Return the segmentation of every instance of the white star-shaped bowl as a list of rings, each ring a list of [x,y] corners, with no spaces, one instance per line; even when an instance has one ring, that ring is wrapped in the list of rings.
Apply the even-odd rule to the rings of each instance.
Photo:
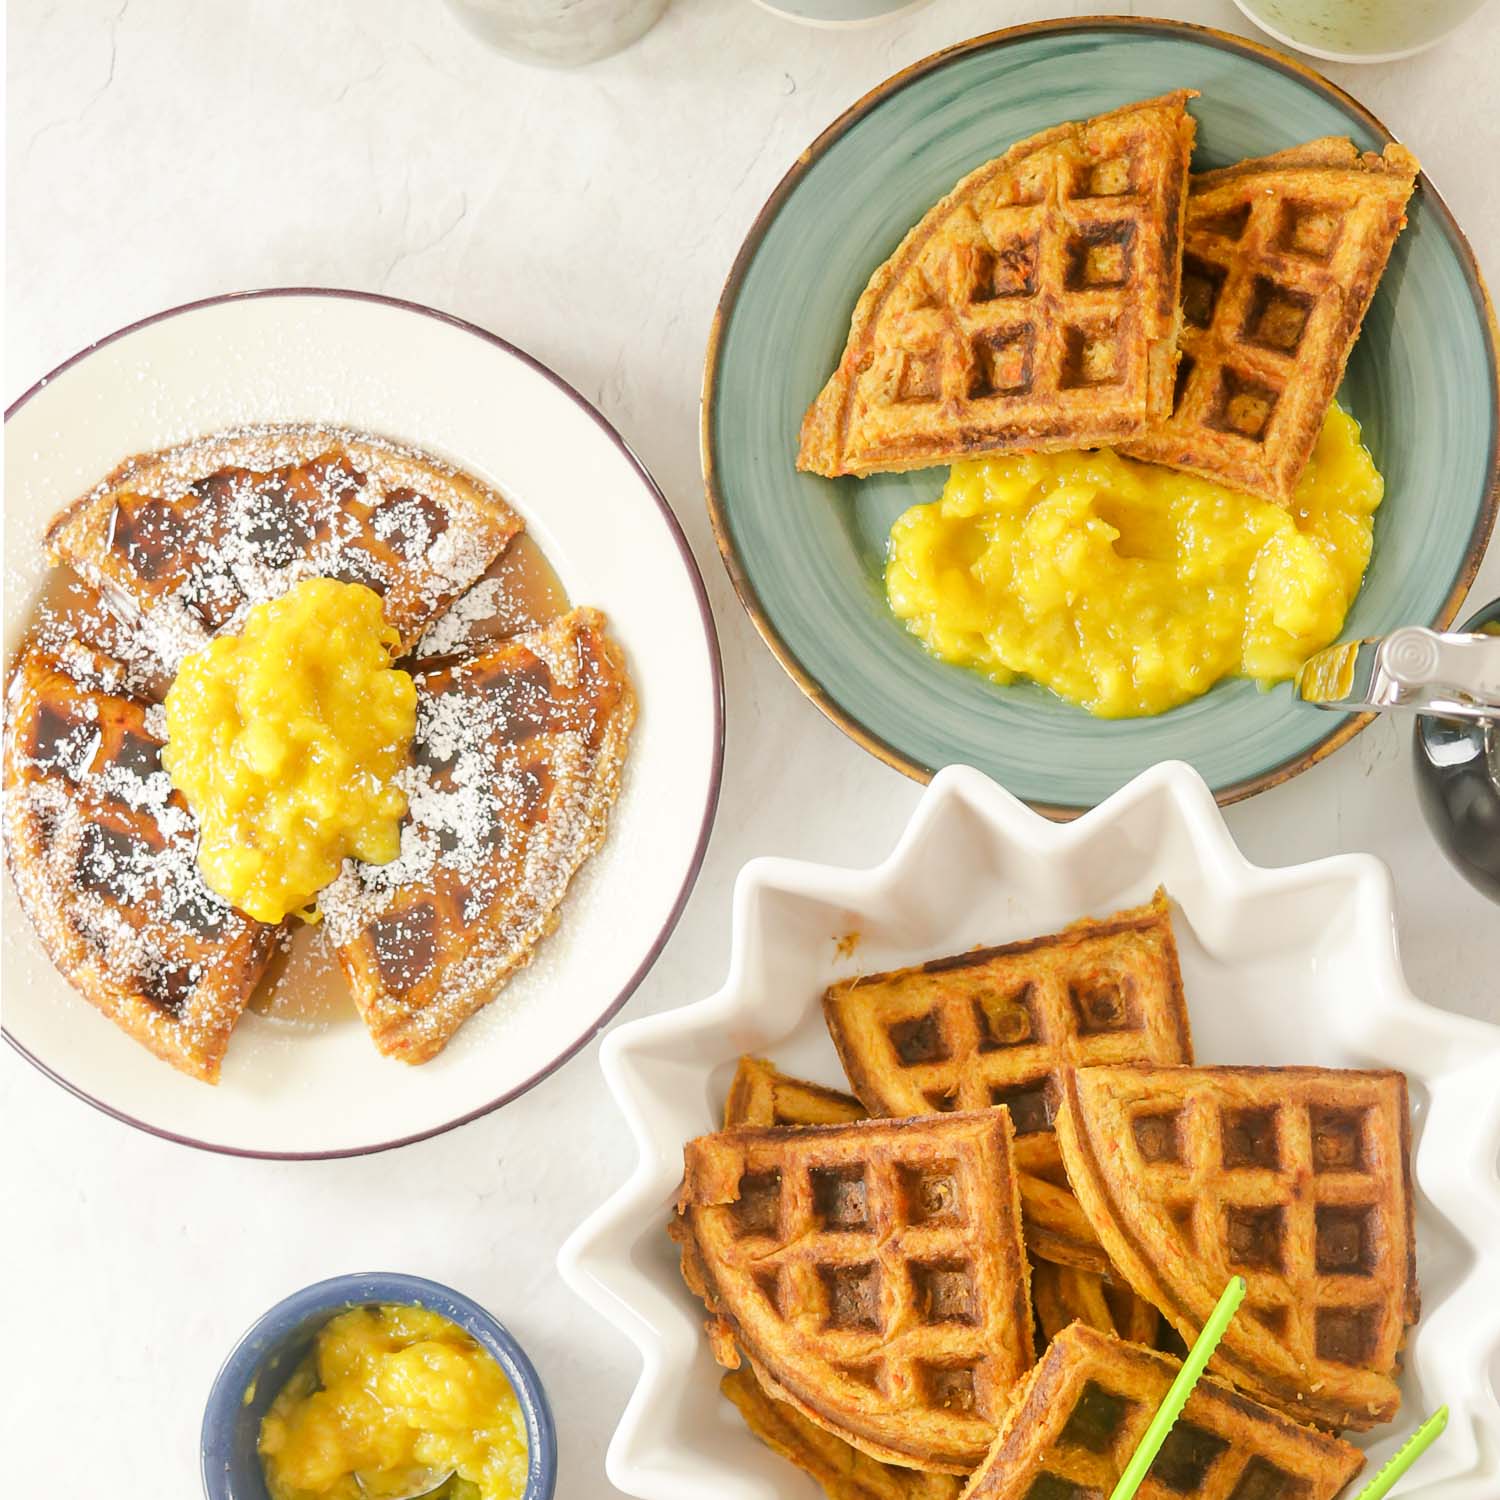
[[[816,1493],[811,1483],[755,1440],[717,1391],[718,1372],[702,1333],[703,1309],[683,1285],[666,1229],[680,1181],[684,1141],[716,1128],[737,1057],[766,1054],[789,1072],[833,1085],[844,1081],[820,1013],[823,988],[838,978],[1055,930],[1076,918],[1146,901],[1159,883],[1170,895],[1198,1061],[1402,1068],[1411,1085],[1422,1320],[1408,1336],[1399,1420],[1360,1440],[1371,1455],[1366,1478],[1439,1403],[1450,1406],[1449,1429],[1407,1480],[1402,1494],[1429,1500],[1495,1500],[1500,1493],[1500,1202],[1500,1029],[1420,1003],[1406,987],[1397,953],[1389,873],[1373,856],[1343,855],[1277,870],[1254,867],[1237,850],[1205,785],[1186,764],[1159,764],[1073,824],[1049,823],[972,768],[950,768],[935,777],[893,853],[873,870],[848,870],[765,857],[745,866],[736,885],[728,980],[704,1001],[619,1027],[601,1048],[602,1071],[636,1141],[640,1159],[629,1181],[573,1234],[559,1256],[567,1284],[639,1348],[643,1370],[607,1453],[608,1477],[622,1490],[646,1500],[762,1500]]]

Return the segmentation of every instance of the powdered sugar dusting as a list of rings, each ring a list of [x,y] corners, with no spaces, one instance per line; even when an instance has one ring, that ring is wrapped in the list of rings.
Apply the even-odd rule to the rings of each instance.
[[[190,1071],[210,1076],[269,947],[269,934],[204,886],[197,866],[197,827],[160,764],[159,708],[119,695],[126,669],[75,640],[55,652],[33,640],[17,667],[7,696],[5,826],[17,892],[55,962],[87,995],[143,1040]]]
[[[420,658],[451,655],[468,645],[476,626],[500,613],[505,586],[501,579],[485,578],[458,599],[428,627],[418,642],[414,654]]]
[[[33,646],[57,658],[63,670],[79,682],[109,694],[121,694],[148,702],[162,697],[168,681],[161,663],[137,627],[120,619],[106,605],[98,592],[69,571],[56,569],[32,616],[26,639]]]
[[[342,428],[284,425],[240,428],[129,461],[54,522],[48,545],[80,575],[60,568],[34,618],[13,688],[40,669],[57,676],[37,693],[38,703],[67,710],[38,743],[7,722],[6,830],[21,899],[56,965],[92,1000],[163,1056],[209,1077],[278,936],[208,892],[197,866],[197,826],[158,761],[166,723],[160,700],[180,658],[306,576],[338,576],[376,587],[407,648],[421,658],[416,761],[400,775],[410,803],[397,860],[380,867],[348,863],[320,902],[328,920],[315,946],[364,955],[355,983],[378,1046],[417,1061],[433,1054],[553,927],[570,879],[602,839],[634,714],[628,679],[595,611],[553,618],[567,603],[554,574],[527,539],[506,551],[521,523],[494,492],[421,452]],[[387,1046],[392,1026],[407,1041]]]
[[[629,685],[602,632],[602,617],[585,609],[465,663],[420,675],[413,765],[402,776],[411,807],[397,860],[379,867],[349,862],[320,900],[331,939],[354,964],[364,1010],[379,1043],[397,1035],[401,1052],[429,1056],[529,953],[556,921],[556,909],[574,873],[602,839],[633,714]]]
[[[301,580],[321,575],[366,584],[382,595],[388,620],[408,645],[448,602],[478,579],[522,524],[499,496],[437,459],[390,441],[344,429],[298,424],[235,429],[127,462],[58,519],[49,533],[51,549],[103,594],[113,611],[138,623],[138,634],[169,669],[219,631],[237,629],[252,605],[278,596]]]

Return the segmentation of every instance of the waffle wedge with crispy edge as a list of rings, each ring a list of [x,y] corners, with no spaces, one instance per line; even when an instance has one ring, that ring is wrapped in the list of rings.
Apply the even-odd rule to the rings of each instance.
[[[161,730],[151,706],[125,692],[126,668],[73,639],[54,651],[34,642],[24,648],[13,670],[6,696],[3,761],[5,848],[19,900],[53,963],[85,999],[153,1053],[193,1078],[216,1083],[229,1037],[271,956],[279,930],[256,922],[207,889],[197,868],[197,824],[160,765]]]
[[[796,1408],[767,1394],[752,1373],[743,1366],[724,1375],[720,1390],[739,1412],[753,1433],[771,1448],[810,1474],[833,1500],[956,1500],[963,1484],[959,1478],[880,1463],[801,1415]],[[727,1129],[739,1125],[807,1125],[845,1123],[866,1118],[864,1108],[850,1095],[785,1075],[764,1059],[742,1056],[725,1102],[724,1124]]]
[[[1406,1082],[1399,1072],[1302,1068],[1159,1068],[1139,1066],[1069,1070],[1062,1076],[1058,1134],[1070,1180],[1110,1256],[1136,1292],[1155,1305],[1191,1344],[1230,1275],[1243,1275],[1248,1288],[1244,1307],[1221,1341],[1212,1368],[1259,1399],[1319,1426],[1365,1429],[1393,1418],[1401,1400],[1393,1375],[1405,1330],[1418,1317]]]
[[[1099,1277],[1110,1277],[1112,1268],[1092,1226],[1070,1189],[1036,1173],[1022,1169],[1018,1172],[1023,1210],[1023,1227],[1028,1250],[1033,1259],[1074,1268]]]
[[[412,1063],[426,1062],[444,1047],[462,1022],[489,1002],[555,926],[570,880],[604,839],[634,719],[634,699],[622,656],[598,610],[581,608],[456,663],[415,672],[417,715],[412,767],[403,774],[411,803],[397,860],[378,866],[349,861],[318,901],[362,1018],[381,1053]]]
[[[720,1383],[721,1392],[736,1408],[753,1434],[774,1451],[810,1475],[832,1500],[957,1500],[965,1481],[958,1476],[928,1472],[880,1463],[808,1419],[789,1404],[770,1397],[750,1370],[743,1367],[726,1373]]]
[[[68,564],[124,618],[135,622],[169,670],[216,633],[238,627],[249,608],[314,575],[364,583],[382,595],[386,620],[400,633],[402,650],[410,649],[426,623],[477,580],[523,526],[519,516],[492,490],[434,458],[384,440],[337,428],[285,424],[237,429],[129,460],[52,520],[45,537],[50,561]]]
[[[735,1369],[743,1352],[765,1391],[880,1462],[947,1473],[967,1473],[992,1441],[1008,1393],[1035,1358],[1008,1114],[996,1110],[936,1118],[807,1127],[743,1127],[689,1141],[674,1236],[681,1245],[684,1278],[710,1311],[709,1334],[719,1362]]]
[[[1181,354],[1172,411],[1120,449],[1133,457],[1188,470],[1279,504],[1291,502],[1398,234],[1419,168],[1416,157],[1399,145],[1388,145],[1382,154],[1360,153],[1348,138],[1331,137],[1193,177],[1188,200],[1182,283]]]
[[[740,1059],[725,1103],[724,1126],[838,1123],[867,1118],[867,1112],[854,1096],[784,1074],[767,1060],[746,1056]],[[1031,1258],[1073,1266],[1105,1276],[1110,1274],[1110,1265],[1086,1216],[1068,1189],[1029,1172],[1017,1170],[1025,1245]]]
[[[1195,124],[1184,108],[1193,91],[1179,91],[1032,136],[971,173],[926,214],[873,276],[859,300],[839,364],[803,419],[797,467],[830,477],[909,469],[1008,452],[1086,448],[1129,439],[1170,408],[1175,363],[1182,225]]]
[[[1128,1286],[1108,1282],[1101,1276],[1073,1267],[1033,1261],[1031,1287],[1033,1306],[1043,1339],[1050,1344],[1065,1327],[1079,1321],[1096,1330],[1149,1346],[1154,1344],[1161,1320],[1157,1309],[1134,1294]]]
[[[868,1114],[858,1100],[845,1093],[786,1075],[766,1060],[747,1055],[740,1058],[724,1107],[724,1127],[743,1125],[808,1125],[846,1123],[866,1118]]]
[[[1058,1335],[1014,1397],[996,1441],[965,1492],[965,1500],[1090,1500],[1110,1494],[1180,1368],[1178,1360],[1075,1323]],[[1348,1442],[1292,1421],[1209,1377],[1199,1381],[1138,1490],[1140,1500],[1331,1500],[1363,1466],[1363,1455]]]
[[[1055,934],[933,960],[905,969],[835,983],[824,995],[825,1019],[853,1090],[873,1115],[898,1116],[1007,1104],[1017,1134],[1017,1163],[1027,1172],[1055,1170],[1059,1161],[1052,1125],[1059,1067],[1136,1061],[1191,1062],[1190,1031],[1167,898],[1159,889],[1150,904],[1097,920],[1084,919]]]

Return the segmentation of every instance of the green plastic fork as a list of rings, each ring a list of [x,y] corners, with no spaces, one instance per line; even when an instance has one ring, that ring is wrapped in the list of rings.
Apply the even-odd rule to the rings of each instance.
[[[1132,1500],[1169,1434],[1244,1297],[1247,1283],[1238,1275],[1229,1281],[1111,1494],[1109,1500]],[[1426,1419],[1353,1500],[1383,1500],[1401,1477],[1443,1431],[1449,1418],[1446,1404]]]
[[[1229,1281],[1111,1494],[1110,1500],[1133,1500],[1137,1490],[1175,1423],[1246,1293],[1246,1281],[1236,1275]]]
[[[1427,1449],[1446,1427],[1449,1414],[1447,1405],[1442,1405],[1426,1419],[1358,1494],[1354,1500],[1382,1500],[1422,1453]]]

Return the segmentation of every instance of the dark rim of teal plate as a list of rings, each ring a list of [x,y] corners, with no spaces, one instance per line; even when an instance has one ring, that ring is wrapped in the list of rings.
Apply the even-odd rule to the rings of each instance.
[[[1209,27],[1171,20],[1114,16],[1094,16],[1030,23],[988,33],[931,54],[888,78],[835,119],[805,150],[775,188],[757,216],[729,272],[711,324],[702,387],[700,442],[708,512],[721,557],[741,604],[781,665],[819,710],[853,740],[882,761],[918,781],[929,781],[938,768],[911,758],[850,713],[806,667],[779,632],[748,575],[734,540],[714,461],[713,435],[722,336],[734,312],[744,279],[770,227],[811,167],[850,129],[890,97],[916,81],[971,53],[1002,48],[1030,38],[1106,31],[1178,36],[1228,51],[1292,76],[1354,116],[1385,143],[1396,137],[1369,109],[1315,70],[1273,48]],[[1495,410],[1486,490],[1462,560],[1432,628],[1445,629],[1456,616],[1478,570],[1500,506],[1500,334],[1491,300],[1469,242],[1446,204],[1424,173],[1418,178],[1424,205],[1437,216],[1454,248],[1488,334],[1489,378]],[[1216,801],[1225,806],[1281,784],[1343,746],[1375,717],[1369,713],[1340,716],[1321,740],[1261,773],[1214,789]],[[1028,798],[1030,805],[1049,816],[1066,820],[1088,810],[1090,804],[1054,803]]]

